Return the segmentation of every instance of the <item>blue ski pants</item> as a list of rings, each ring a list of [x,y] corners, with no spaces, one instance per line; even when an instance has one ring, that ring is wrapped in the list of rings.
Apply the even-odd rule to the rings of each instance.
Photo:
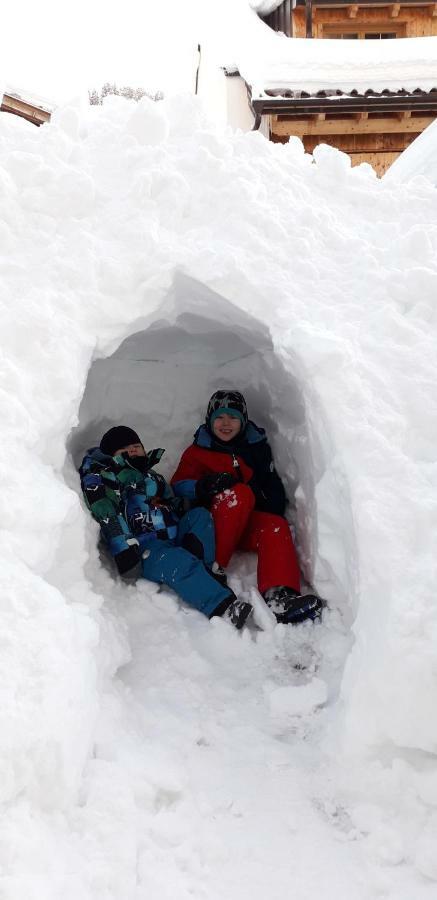
[[[205,566],[211,566],[215,558],[215,541],[213,520],[208,510],[204,508],[195,508],[185,513],[179,522],[177,535],[174,541],[157,540],[147,548],[146,558],[142,560],[142,573],[145,578],[151,581],[168,585],[186,602],[209,617],[213,614],[214,610],[230,595],[230,589],[216,581]]]

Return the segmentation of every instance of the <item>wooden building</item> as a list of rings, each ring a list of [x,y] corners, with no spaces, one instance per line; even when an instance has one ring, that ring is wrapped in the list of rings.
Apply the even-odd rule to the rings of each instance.
[[[306,85],[296,83],[291,86],[269,84],[261,94],[252,93],[252,85],[248,84],[249,100],[256,118],[256,126],[268,115],[268,134],[272,141],[286,142],[291,135],[300,136],[308,153],[319,143],[328,143],[349,154],[353,164],[368,161],[381,176],[400,153],[437,117],[437,3],[430,0],[411,0],[389,3],[374,0],[352,3],[345,0],[284,0],[264,21],[276,31],[280,31],[290,38],[351,41],[378,41],[382,58],[389,45],[381,42],[436,36],[435,48],[436,70],[435,84],[421,86],[420,76],[416,86],[410,80],[407,89],[397,66],[393,78],[378,90],[366,83],[366,65],[359,84],[349,91],[332,83],[324,87],[322,83],[313,90]],[[313,62],[318,50],[313,45],[311,57]]]
[[[0,111],[21,117],[38,126],[50,120],[52,111],[49,105],[44,102],[32,97],[10,90],[6,90],[1,99]]]

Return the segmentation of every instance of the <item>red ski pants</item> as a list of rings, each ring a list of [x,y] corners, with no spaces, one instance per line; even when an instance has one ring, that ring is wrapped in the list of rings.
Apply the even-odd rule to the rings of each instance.
[[[251,489],[246,484],[240,483],[216,497],[211,508],[211,512],[214,520],[216,540],[216,561],[225,568],[235,550],[258,552],[258,561],[257,574],[259,591],[263,593],[270,587],[287,586],[300,591],[300,571],[296,553],[287,521],[281,516],[269,513],[254,511],[255,498]]]

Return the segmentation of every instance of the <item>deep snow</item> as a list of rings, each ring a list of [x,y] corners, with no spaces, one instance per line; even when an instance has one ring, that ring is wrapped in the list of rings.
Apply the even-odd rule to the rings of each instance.
[[[436,368],[437,211],[434,188],[424,179],[405,186],[378,179],[367,165],[351,170],[349,158],[326,146],[318,147],[313,162],[296,139],[287,145],[269,144],[260,134],[214,133],[194,99],[133,103],[113,96],[100,108],[63,108],[40,130],[14,117],[0,117],[0,232],[2,287],[2,650],[0,745],[2,818],[0,849],[4,900],[127,898],[278,898],[430,898],[435,896],[437,816],[436,635]],[[146,582],[128,588],[113,580],[98,558],[96,527],[81,504],[75,463],[90,437],[129,401],[125,422],[141,429],[147,444],[168,446],[161,470],[168,473],[199,419],[211,388],[235,381],[248,393],[252,411],[270,427],[278,465],[290,488],[296,483],[298,536],[307,577],[331,603],[322,625],[237,633],[220,620],[212,624]],[[250,592],[254,561],[244,558],[233,564],[232,584]]]

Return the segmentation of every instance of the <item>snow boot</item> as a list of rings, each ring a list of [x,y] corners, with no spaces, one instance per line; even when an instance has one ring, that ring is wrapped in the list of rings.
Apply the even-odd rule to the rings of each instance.
[[[223,618],[230,621],[233,626],[238,630],[241,630],[253,612],[253,607],[250,603],[236,599],[229,606],[223,614]]]
[[[268,589],[263,595],[267,605],[274,614],[279,623],[292,624],[297,624],[307,619],[314,620],[321,617],[323,605],[322,601],[317,596],[310,594],[302,595],[292,588],[284,586],[279,586]]]
[[[238,630],[242,629],[247,620],[253,611],[253,606],[248,602],[238,600],[233,592],[230,592],[229,597],[224,599],[209,617],[219,616],[226,620],[230,621],[233,626]]]

